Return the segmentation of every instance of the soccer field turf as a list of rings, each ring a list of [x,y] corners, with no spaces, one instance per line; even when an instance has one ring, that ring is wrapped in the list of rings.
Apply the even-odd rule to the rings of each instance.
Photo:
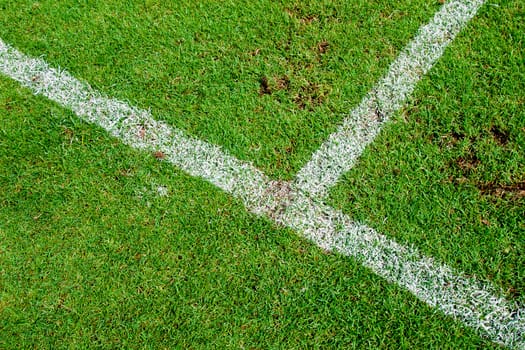
[[[95,125],[84,123],[72,112],[0,74],[0,190],[0,347],[265,348],[343,347],[364,348],[497,348],[485,335],[432,308],[404,288],[380,278],[356,259],[318,248],[293,231],[249,213],[241,200],[164,162],[164,154],[133,150]],[[29,56],[42,58],[105,94],[151,112],[153,117],[221,148],[241,161],[251,162],[274,179],[291,180],[383,75],[420,28],[440,9],[440,2],[402,1],[392,5],[384,1],[180,2],[172,5],[159,1],[1,1],[0,6],[0,39]],[[410,246],[473,279],[495,287],[512,305],[525,303],[525,98],[524,5],[519,1],[488,2],[459,35],[402,108],[396,112],[353,167],[322,201],[405,246]],[[512,315],[518,325],[512,343],[523,342],[523,313]]]

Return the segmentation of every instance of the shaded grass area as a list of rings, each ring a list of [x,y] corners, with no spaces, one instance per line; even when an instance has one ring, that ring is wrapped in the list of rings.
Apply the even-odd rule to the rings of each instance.
[[[130,150],[98,129],[80,122],[70,113],[0,77],[0,347],[6,349],[33,348],[243,348],[303,348],[307,347],[352,348],[497,348],[467,329],[420,303],[412,295],[382,280],[350,259],[324,253],[287,230],[277,228],[265,220],[248,214],[239,203],[205,182],[185,175],[151,155]]]
[[[388,1],[313,1],[178,1],[176,5],[163,1],[35,1],[3,0],[0,6],[0,36],[24,52],[36,56],[44,56],[50,63],[64,68],[110,96],[125,100],[143,108],[152,108],[153,115],[198,137],[223,146],[237,157],[254,163],[270,175],[290,179],[340,121],[384,73],[390,63],[416,32],[437,10],[439,3],[420,0]]]
[[[525,99],[525,54],[523,43],[524,4],[518,1],[501,1],[485,6],[471,24],[450,47],[443,58],[419,86],[413,100],[395,119],[365,153],[358,164],[332,192],[333,203],[354,217],[367,223],[404,244],[414,244],[427,254],[478,278],[491,281],[505,292],[509,299],[525,303]]]

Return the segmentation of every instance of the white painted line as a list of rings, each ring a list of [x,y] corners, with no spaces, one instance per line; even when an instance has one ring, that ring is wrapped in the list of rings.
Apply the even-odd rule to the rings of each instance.
[[[507,346],[519,349],[525,348],[525,310],[495,295],[502,294],[492,287],[470,278],[464,278],[450,268],[421,255],[416,249],[402,246],[366,226],[353,222],[349,218],[317,201],[307,198],[293,202],[292,206],[301,204],[300,208],[289,209],[289,216],[282,220],[322,247],[333,249],[344,255],[352,256],[384,278],[404,287],[430,306],[436,307],[446,314],[457,318],[473,328],[481,330],[493,340]],[[340,176],[354,165],[357,159],[378,134],[382,125],[403,105],[421,78],[429,71],[458,33],[475,15],[485,1],[453,1],[444,5],[429,24],[421,28],[416,36],[392,64],[388,73],[363,100],[360,104],[312,157],[311,161],[298,173],[296,181],[299,193],[322,197],[336,183]],[[309,203],[309,207],[304,207],[305,203]]]
[[[413,91],[416,85],[442,55],[445,49],[460,31],[474,16],[485,0],[457,0],[448,2],[440,9],[429,23],[419,29],[418,33],[391,65],[387,73],[343,122],[336,132],[331,135],[312,156],[310,161],[297,173],[296,184],[305,192],[321,197],[326,196],[328,191],[344,173],[351,169],[364,150],[376,137],[384,123],[389,120],[395,112],[399,110]]]
[[[159,153],[165,159],[191,175],[203,178],[225,191],[241,199],[247,207],[254,208],[260,204],[259,199],[263,196],[269,180],[260,170],[225,153],[218,147],[186,135],[181,131],[162,122],[153,119],[150,112],[131,106],[124,102],[108,98],[93,90],[88,84],[78,80],[65,71],[52,68],[43,60],[26,56],[0,40],[0,71],[33,91],[36,95],[42,95],[71,110],[84,121],[98,125],[128,145],[137,148]]]
[[[275,220],[297,231],[319,246],[354,258],[383,278],[406,289],[425,303],[440,310],[445,314],[461,321],[466,325],[476,330],[493,341],[511,348],[525,349],[525,308],[498,296],[503,294],[494,287],[464,276],[451,268],[419,253],[415,248],[402,246],[371,228],[351,220],[348,216],[321,203],[304,192],[294,191],[295,198],[283,214]]]
[[[108,98],[73,77],[69,73],[52,68],[43,60],[28,57],[0,40],[0,72],[29,88],[36,94],[45,96],[60,105],[74,111],[81,119],[99,126],[131,147],[149,151],[162,152],[164,159],[194,176],[203,178],[243,201],[249,210],[258,215],[265,215],[277,223],[296,230],[302,235],[324,249],[333,250],[356,259],[377,274],[409,291],[422,301],[463,322],[491,340],[515,348],[524,348],[525,323],[523,317],[524,311],[515,304],[500,297],[501,291],[470,278],[463,277],[457,272],[420,254],[416,249],[404,247],[366,226],[354,222],[343,214],[313,199],[290,183],[271,180],[250,164],[239,160],[227,154],[218,147],[184,135],[181,131],[153,119],[149,112],[130,106],[124,102]]]

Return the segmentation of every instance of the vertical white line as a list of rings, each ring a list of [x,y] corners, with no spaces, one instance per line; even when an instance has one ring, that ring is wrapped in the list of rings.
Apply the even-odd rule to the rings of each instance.
[[[341,175],[350,170],[365,149],[376,137],[384,123],[404,104],[416,85],[442,55],[447,46],[467,23],[474,17],[485,0],[456,0],[448,2],[440,9],[429,23],[419,29],[418,33],[391,65],[388,72],[366,96],[344,121],[337,131],[330,136],[313,155],[311,159],[297,174],[296,182],[299,188],[306,192],[316,196],[325,196],[330,188],[337,182]]]

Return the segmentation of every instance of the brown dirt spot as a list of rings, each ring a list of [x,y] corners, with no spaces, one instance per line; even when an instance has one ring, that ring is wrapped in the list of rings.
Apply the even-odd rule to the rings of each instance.
[[[146,134],[146,130],[145,126],[141,125],[140,125],[138,129],[137,135],[138,135],[140,139],[144,139]]]
[[[464,139],[465,137],[465,135],[454,131],[450,133],[450,135],[453,141],[456,143]]]
[[[313,15],[308,15],[310,16],[306,16],[300,19],[300,22],[303,24],[310,24],[318,20],[318,18],[317,17]]]
[[[268,202],[268,206],[266,209],[270,218],[278,219],[283,212],[290,204],[294,198],[294,192],[289,182],[276,180],[277,181],[271,181],[265,193],[270,199]]]
[[[507,290],[507,293],[514,299],[520,298],[521,297],[523,292],[518,289],[513,287],[509,287]]]
[[[460,142],[465,138],[465,135],[454,131],[451,132],[446,134],[445,134],[440,137],[440,144],[442,147],[451,148],[453,147]]]
[[[480,190],[483,195],[488,195],[498,197],[500,198],[505,197],[519,198],[520,199],[525,198],[525,181],[521,181],[510,185],[505,185],[492,182],[481,183],[477,184],[478,189]]]
[[[328,50],[330,45],[327,41],[323,41],[319,43],[318,42],[317,48],[320,54],[325,54]]]
[[[297,105],[299,109],[311,109],[323,104],[326,98],[327,94],[319,85],[313,83],[309,83],[308,85],[301,87],[299,93],[294,97],[294,101],[296,105]]]
[[[303,14],[300,8],[296,7],[292,8],[286,8],[285,11],[291,17],[297,20],[302,24],[306,24],[307,25],[312,23],[318,20],[317,16],[316,16],[312,14]]]
[[[272,90],[271,90],[268,78],[265,76],[264,76],[260,78],[259,82],[260,84],[259,95],[271,94],[272,92]]]
[[[289,80],[288,76],[283,76],[275,79],[276,85],[276,89],[279,90],[288,90],[290,87],[290,78]]]
[[[494,126],[490,129],[490,132],[497,144],[501,145],[502,146],[506,145],[509,141],[509,133],[506,131],[501,129],[501,128]]]
[[[66,137],[68,140],[72,140],[74,137],[74,131],[66,127],[65,129],[64,127],[63,133]]]
[[[476,155],[470,154],[469,155],[462,157],[457,158],[456,161],[457,166],[461,169],[463,173],[470,173],[474,171],[476,169],[480,162],[479,158]]]
[[[158,151],[154,152],[154,157],[157,159],[161,160],[165,158],[167,156],[161,151]]]
[[[289,90],[291,82],[288,76],[285,75],[280,77],[274,77],[269,79],[265,76],[261,78],[259,82],[260,84],[259,95],[271,95],[274,91],[285,90]]]

